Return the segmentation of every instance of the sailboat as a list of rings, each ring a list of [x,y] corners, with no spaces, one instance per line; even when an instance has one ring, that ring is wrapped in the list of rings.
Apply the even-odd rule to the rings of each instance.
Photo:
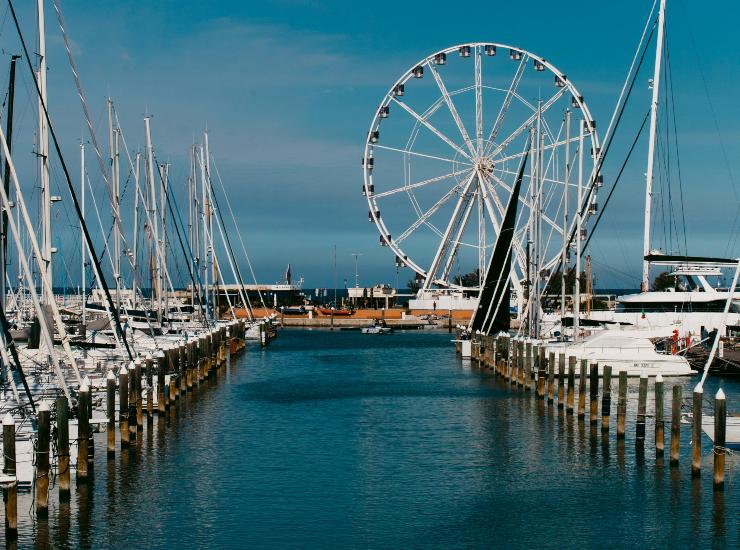
[[[560,314],[543,316],[542,335],[552,337],[569,332],[575,337],[595,330],[630,331],[632,335],[653,338],[677,337],[684,343],[686,339],[695,344],[700,340],[702,333],[717,329],[722,322],[725,302],[731,297],[732,301],[727,322],[729,326],[740,326],[740,293],[729,294],[727,289],[710,283],[711,278],[722,279],[727,269],[735,267],[738,260],[712,257],[666,254],[651,247],[651,221],[659,107],[666,19],[666,0],[660,0],[657,21],[656,53],[652,85],[645,192],[641,292],[617,297],[614,309],[593,311],[586,317],[576,310],[571,318]],[[675,286],[664,290],[650,290],[650,267],[659,267],[666,271],[669,278],[676,282]]]

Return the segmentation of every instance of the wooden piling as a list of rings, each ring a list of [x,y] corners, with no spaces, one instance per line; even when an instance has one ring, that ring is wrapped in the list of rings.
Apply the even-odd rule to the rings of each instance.
[[[86,375],[83,379],[83,386],[88,386],[87,413],[88,411],[88,456],[88,476],[92,475],[92,471],[94,467],[94,454],[95,450],[94,439],[94,433],[90,424],[93,414],[92,385],[89,378]]]
[[[558,356],[558,386],[557,390],[558,408],[564,408],[565,382],[565,364],[566,362],[564,353],[560,353]]]
[[[580,365],[579,388],[578,402],[577,415],[579,419],[584,418],[585,416],[586,388],[586,381],[587,375],[588,363],[587,359],[582,359]]]
[[[151,354],[147,354],[144,359],[147,383],[146,405],[147,411],[147,423],[153,422],[154,406],[154,387],[153,383],[154,375],[154,361]]]
[[[554,400],[554,391],[555,369],[555,352],[549,352],[548,357],[547,382],[547,386],[548,400],[553,403]]]
[[[66,396],[57,397],[56,403],[57,423],[57,463],[59,496],[60,500],[65,501],[70,498],[70,460],[69,437],[69,408]]]
[[[130,362],[128,367],[129,383],[129,417],[128,415],[129,423],[129,440],[131,444],[136,441],[137,429],[137,400],[136,377],[136,366],[135,362]]]
[[[715,397],[714,436],[713,485],[715,490],[724,490],[725,469],[726,441],[726,399],[723,391],[720,387]]]
[[[655,443],[656,457],[662,457],[664,453],[664,383],[662,375],[659,372],[655,379],[655,384],[654,388],[655,392]]]
[[[536,361],[537,373],[537,397],[544,400],[545,392],[546,364],[545,351],[544,347],[537,345],[536,347],[534,356]]]
[[[36,464],[35,495],[36,511],[38,515],[45,516],[48,514],[48,490],[49,486],[50,448],[50,410],[48,404],[44,401],[39,406],[37,412],[37,429]]]
[[[187,346],[182,343],[178,347],[179,356],[180,372],[180,376],[179,380],[180,384],[180,389],[179,393],[182,395],[186,394],[188,388],[187,383],[187,373],[188,369],[187,352]]]
[[[135,392],[135,401],[136,427],[137,431],[143,430],[143,410],[142,391],[143,387],[142,382],[142,362],[140,358],[137,358],[134,362]]]
[[[128,390],[128,371],[125,365],[120,367],[119,376],[119,419],[120,441],[121,448],[127,447],[129,443],[129,427]]]
[[[165,358],[162,351],[157,351],[155,360],[157,371],[157,410],[160,415],[164,414],[166,406],[165,391]]]
[[[574,400],[575,378],[575,366],[577,360],[575,356],[569,356],[568,361],[568,384],[566,402],[566,413],[572,416],[574,408]]]
[[[598,364],[592,363],[590,366],[589,374],[590,378],[589,385],[590,403],[590,416],[589,414],[590,425],[595,426],[598,422],[598,395],[599,387]]]
[[[2,422],[3,428],[3,456],[4,454],[2,485],[3,489],[3,498],[5,510],[5,527],[6,541],[9,543],[16,540],[17,536],[17,488],[15,422],[11,415],[7,413]]]
[[[83,383],[79,390],[78,399],[78,449],[76,475],[78,482],[83,482],[87,480],[88,474],[88,449],[90,432],[89,429],[89,402],[90,394],[89,387]],[[123,406],[126,407],[125,400]]]
[[[109,458],[115,456],[115,409],[116,387],[115,375],[114,375],[112,370],[109,370],[106,378],[107,424],[107,455]]]
[[[619,373],[618,395],[617,416],[617,439],[620,440],[625,438],[625,429],[627,405],[627,390],[628,386],[627,371],[622,369]]]
[[[612,367],[609,365],[604,365],[603,370],[603,380],[602,403],[602,418],[601,429],[602,433],[608,433],[610,428],[611,397],[611,385]]]
[[[648,377],[647,373],[643,373],[640,378],[639,382],[638,397],[638,403],[636,423],[636,439],[637,443],[643,443],[645,439],[646,419],[647,393]]]
[[[693,477],[697,477],[701,475],[701,432],[703,388],[700,382],[694,389],[693,394],[692,421],[692,459],[691,472]]]
[[[526,342],[526,357],[525,364],[524,383],[525,391],[531,391],[532,381],[532,373],[533,359],[532,354],[533,350],[533,346],[531,342]]]
[[[679,461],[680,449],[680,429],[681,413],[682,387],[677,384],[673,386],[672,393],[672,407],[671,430],[670,459],[670,464],[673,466],[677,465]]]

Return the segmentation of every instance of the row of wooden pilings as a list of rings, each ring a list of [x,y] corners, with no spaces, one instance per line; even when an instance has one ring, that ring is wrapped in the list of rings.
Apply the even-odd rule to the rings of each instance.
[[[180,398],[213,377],[230,364],[231,356],[242,352],[246,346],[245,336],[246,326],[245,321],[235,321],[203,333],[195,338],[135,359],[128,367],[122,366],[116,375],[112,369],[107,372],[105,389],[91,388],[89,378],[85,378],[77,393],[76,411],[71,409],[66,397],[58,397],[51,407],[46,401],[39,404],[37,415],[37,439],[35,453],[34,501],[37,515],[42,518],[48,516],[49,487],[53,472],[50,472],[52,422],[55,426],[56,477],[60,501],[69,501],[71,490],[71,461],[69,429],[69,416],[75,413],[78,420],[77,453],[75,466],[77,484],[92,481],[95,450],[93,434],[91,427],[93,391],[105,392],[106,407],[107,455],[110,460],[116,456],[116,423],[120,432],[120,450],[128,449],[136,440],[138,432],[143,430],[145,418],[150,426],[156,413],[161,419],[170,409],[178,406]],[[16,427],[14,419],[8,414],[3,420],[3,438],[4,458],[2,482],[5,512],[5,531],[8,542],[17,539],[17,500]],[[155,385],[157,392],[156,401],[154,393]]]
[[[458,329],[455,348],[460,354],[463,339],[471,339],[471,364],[502,378],[513,386],[525,392],[535,392],[537,399],[547,400],[572,415],[584,420],[587,414],[592,427],[600,423],[602,433],[609,434],[611,423],[613,374],[618,378],[616,433],[617,440],[626,438],[628,371],[613,372],[609,365],[602,366],[601,387],[598,365],[584,359],[579,362],[576,357],[548,352],[546,347],[535,342],[504,336],[469,335]],[[725,482],[726,456],[730,452],[726,447],[726,398],[721,388],[715,396],[713,467],[713,488],[722,491]],[[698,384],[693,391],[691,430],[692,449],[691,472],[694,477],[701,476],[701,447],[703,388]],[[657,458],[663,458],[665,450],[665,382],[659,373],[654,379],[653,391],[654,395],[655,450]],[[676,383],[672,388],[669,461],[671,466],[678,467],[680,453],[682,386]],[[647,403],[649,377],[644,373],[640,378],[637,404],[635,437],[637,445],[644,445],[646,435]],[[601,415],[599,418],[599,401],[601,405]]]

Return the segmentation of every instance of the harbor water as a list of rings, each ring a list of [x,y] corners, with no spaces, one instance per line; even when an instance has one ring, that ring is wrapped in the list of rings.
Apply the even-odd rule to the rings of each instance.
[[[655,461],[651,418],[643,453],[635,447],[633,404],[630,409],[626,441],[617,443],[613,430],[606,438],[561,410],[479,372],[457,358],[448,333],[416,332],[366,336],[357,332],[284,330],[265,353],[252,346],[205,392],[190,392],[180,407],[141,432],[136,446],[108,461],[105,454],[105,434],[97,434],[94,483],[74,488],[70,504],[60,504],[53,487],[48,520],[34,518],[29,494],[19,500],[19,548],[31,543],[48,548],[274,548],[319,547],[401,548],[426,547],[527,548],[538,547],[737,547],[740,543],[740,463],[729,465],[725,493],[714,493],[711,481],[712,444],[704,437],[703,473],[698,480],[690,476],[690,425],[682,426],[681,462],[676,469]],[[730,411],[739,411],[740,383],[723,381]],[[714,396],[718,381],[709,379],[704,396]],[[684,397],[697,380],[684,380]]]

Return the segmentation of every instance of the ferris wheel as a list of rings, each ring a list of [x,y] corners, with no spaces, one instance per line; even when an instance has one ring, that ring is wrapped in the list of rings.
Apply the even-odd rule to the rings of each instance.
[[[453,46],[427,56],[404,73],[383,96],[370,125],[362,161],[364,176],[362,191],[369,205],[368,219],[380,232],[380,243],[395,253],[396,265],[412,268],[425,287],[477,288],[481,283],[509,200],[519,166],[531,144],[531,152],[522,183],[513,243],[512,281],[517,289],[530,272],[529,246],[537,241],[540,273],[550,271],[560,258],[565,237],[575,227],[576,213],[582,212],[581,228],[597,209],[596,192],[603,179],[596,171],[600,148],[596,125],[582,96],[566,75],[543,58],[517,47],[493,43],[472,43]],[[460,275],[478,268],[478,281],[465,285]]]

